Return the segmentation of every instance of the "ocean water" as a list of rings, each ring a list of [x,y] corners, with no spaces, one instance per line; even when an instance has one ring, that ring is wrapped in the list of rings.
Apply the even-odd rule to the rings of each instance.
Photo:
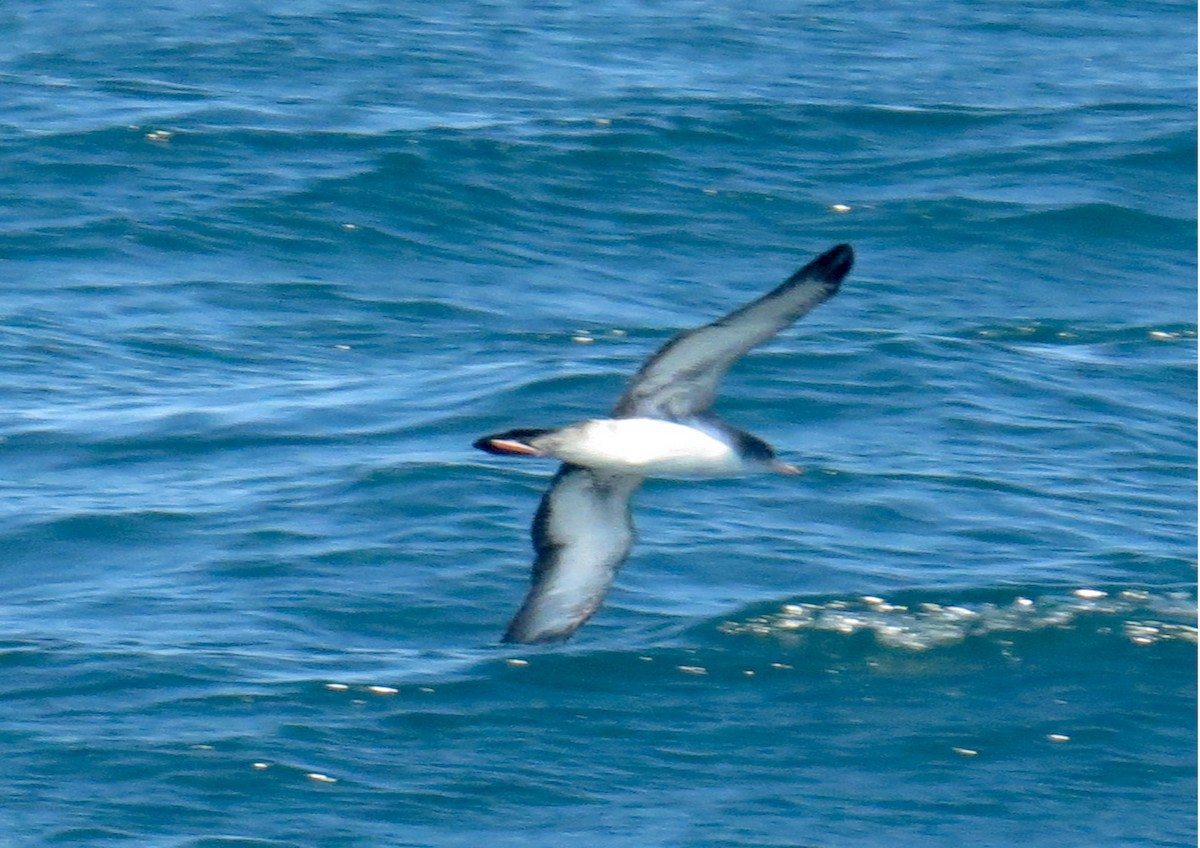
[[[0,16],[0,730],[0,846],[584,846],[646,848],[741,846],[1193,846],[1196,840],[1196,8],[1191,2],[656,2],[413,2],[272,0],[40,3],[7,0]],[[717,410],[806,468],[802,477],[650,482],[635,500],[640,540],[602,611],[565,646],[532,649],[496,643],[528,582],[530,517],[554,466],[489,457],[469,447],[483,433],[603,415],[642,359],[678,330],[703,323],[768,289],[818,252],[845,240],[859,261],[839,296],[743,360],[726,379]]]

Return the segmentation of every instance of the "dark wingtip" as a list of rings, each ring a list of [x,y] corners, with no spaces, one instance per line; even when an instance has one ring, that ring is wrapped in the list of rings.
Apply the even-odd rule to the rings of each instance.
[[[855,257],[853,249],[850,245],[842,243],[836,246],[822,254],[806,266],[803,272],[807,276],[821,278],[829,286],[835,290],[853,267]]]
[[[823,286],[825,299],[837,293],[843,280],[852,268],[855,258],[853,248],[848,244],[839,244],[820,255],[796,272],[783,283],[777,291],[783,290],[807,281],[819,281]]]

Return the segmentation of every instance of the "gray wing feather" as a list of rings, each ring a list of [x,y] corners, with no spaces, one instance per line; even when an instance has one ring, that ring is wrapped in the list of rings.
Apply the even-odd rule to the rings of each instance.
[[[706,326],[677,335],[656,352],[639,370],[613,410],[613,417],[655,417],[679,419],[705,412],[714,400],[718,384],[731,364],[748,351],[777,333],[835,294],[854,261],[853,249],[843,244],[826,252],[795,273],[771,292]]]
[[[509,625],[502,641],[513,643],[547,643],[565,640],[597,610],[630,549],[634,536],[629,500],[641,481],[640,477],[602,476],[584,468],[566,464],[562,465],[539,505],[531,531],[536,554],[531,586],[521,607]]]

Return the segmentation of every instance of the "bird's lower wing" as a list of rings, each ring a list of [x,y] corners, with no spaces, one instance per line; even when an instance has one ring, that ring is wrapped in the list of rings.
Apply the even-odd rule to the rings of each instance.
[[[706,411],[714,399],[719,382],[730,365],[749,350],[771,337],[835,294],[855,261],[852,249],[844,243],[829,250],[798,271],[771,292],[708,325],[678,334],[650,357],[635,376],[613,411],[613,417],[647,416],[680,419]]]
[[[627,556],[634,536],[630,510],[630,497],[641,481],[639,477],[601,476],[585,468],[563,464],[544,496],[533,521],[532,536],[536,553],[531,586],[521,607],[509,625],[502,641],[513,643],[546,643],[566,640],[598,609],[619,568]]]

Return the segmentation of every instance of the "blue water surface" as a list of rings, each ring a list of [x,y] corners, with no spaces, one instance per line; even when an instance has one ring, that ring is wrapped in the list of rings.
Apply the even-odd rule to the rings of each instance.
[[[0,846],[563,846],[702,848],[721,846],[1193,846],[1196,840],[1196,11],[1193,3],[665,2],[384,3],[379,0],[41,3],[11,0],[0,11],[0,563]],[[648,482],[634,503],[640,541],[602,611],[566,646],[530,649],[496,644],[529,579],[528,523],[554,466],[490,457],[469,447],[483,433],[602,416],[643,359],[678,330],[704,323],[767,290],[824,248],[853,243],[858,263],[838,297],[739,363],[725,382],[717,409],[806,469],[803,476]]]

